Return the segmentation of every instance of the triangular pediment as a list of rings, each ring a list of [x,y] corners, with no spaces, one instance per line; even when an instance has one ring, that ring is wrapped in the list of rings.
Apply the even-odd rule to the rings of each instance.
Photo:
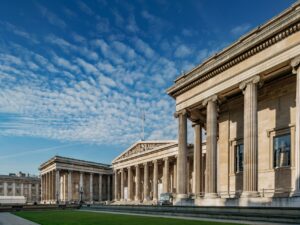
[[[141,141],[137,142],[127,149],[112,162],[115,162],[119,160],[128,158],[135,155],[141,154],[144,152],[146,152],[165,145],[169,144],[176,143],[176,141]]]

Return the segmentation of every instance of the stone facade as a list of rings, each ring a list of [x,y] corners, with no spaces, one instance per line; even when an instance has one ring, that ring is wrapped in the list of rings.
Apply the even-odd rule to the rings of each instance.
[[[107,201],[112,200],[112,170],[110,165],[63,157],[59,156],[55,156],[40,166],[42,191],[41,192],[41,202],[45,204],[60,203],[78,203],[81,201],[88,203]]]
[[[27,175],[21,172],[17,174],[12,173],[8,175],[0,175],[0,196],[5,196],[9,197],[16,196],[24,196],[26,200],[27,203],[38,203],[40,200],[40,178],[36,176],[33,176]]]
[[[195,203],[200,205],[262,205],[262,201],[266,205],[277,204],[275,197],[286,197],[288,201],[293,202],[291,206],[296,204],[300,205],[299,195],[300,185],[300,133],[299,128],[300,124],[300,1],[296,3],[276,17],[242,37],[236,42],[210,58],[176,80],[174,85],[166,92],[176,100],[176,116],[178,120],[179,128],[177,168],[179,180],[186,180],[187,128],[187,119],[205,129],[207,137],[206,143],[205,180],[204,195],[196,198]],[[186,198],[187,191],[183,185],[179,183],[177,193],[177,200],[181,201]],[[200,168],[200,161],[195,159],[195,168]],[[199,144],[200,140],[195,140],[195,150]],[[230,198],[235,200],[230,202]],[[289,206],[288,202],[285,206]]]
[[[202,167],[204,163],[200,167],[196,169],[194,174],[193,161],[194,150],[193,145],[186,146],[186,150],[184,153],[186,154],[185,169],[184,173],[187,175],[184,180],[178,180],[178,144],[177,141],[140,141],[130,147],[112,162],[115,180],[115,184],[114,188],[115,192],[114,200],[119,203],[125,202],[127,204],[137,204],[141,203],[148,204],[156,203],[159,199],[160,193],[171,193],[176,196],[178,188],[183,188],[186,192],[186,196],[193,196],[196,194],[201,194],[204,178],[204,171]],[[202,152],[202,144],[198,142],[196,155],[199,160],[203,160],[205,153],[205,144]],[[199,126],[195,127],[196,134],[201,136]],[[197,186],[194,181],[195,173],[200,174],[197,178]],[[137,152],[135,149],[143,149]]]

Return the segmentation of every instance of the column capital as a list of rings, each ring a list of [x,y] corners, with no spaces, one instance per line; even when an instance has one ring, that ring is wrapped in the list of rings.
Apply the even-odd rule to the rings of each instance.
[[[140,165],[138,164],[133,166],[135,166],[135,168],[139,168]]]
[[[168,161],[169,159],[169,157],[167,157],[163,158],[164,161]]]
[[[292,71],[293,74],[297,74],[297,71],[300,67],[300,56],[297,57],[293,59],[292,59],[290,64],[291,64],[293,70]]]
[[[154,164],[157,164],[158,160],[156,159],[152,161]]]
[[[196,120],[198,121],[193,121],[192,123],[192,127],[198,126],[202,126],[203,127],[204,126],[204,122],[200,120]]]
[[[213,95],[209,97],[204,100],[203,99],[202,105],[205,106],[209,103],[208,102],[212,101],[213,102],[218,101],[218,96],[217,95]]]
[[[131,168],[131,166],[129,166],[128,165],[127,170],[130,170]]]
[[[148,164],[148,162],[143,163],[144,166],[147,166]]]
[[[190,114],[188,110],[187,109],[183,109],[183,110],[178,111],[174,113],[174,117],[177,118],[181,115],[184,115],[189,116]]]
[[[251,77],[251,78],[241,82],[239,86],[239,89],[243,90],[245,89],[247,85],[251,83],[256,84],[260,82],[261,82],[261,77],[259,75],[255,75],[257,76]]]

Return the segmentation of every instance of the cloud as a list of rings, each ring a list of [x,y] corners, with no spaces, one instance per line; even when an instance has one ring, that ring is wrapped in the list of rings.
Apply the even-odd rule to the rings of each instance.
[[[92,9],[87,5],[83,2],[81,1],[77,1],[77,3],[79,7],[82,11],[83,12],[89,15],[93,15],[94,13]]]
[[[28,40],[31,42],[35,43],[35,44],[39,43],[39,42],[34,35],[31,34],[27,32],[21,28],[14,25],[10,23],[6,22],[0,22],[0,26],[1,25],[11,32],[18,36],[19,36]]]
[[[247,23],[243,24],[242,24],[232,28],[230,31],[231,34],[235,36],[240,36],[247,32],[251,27],[251,25]]]
[[[65,28],[66,27],[66,23],[56,15],[49,10],[47,8],[40,4],[37,4],[38,9],[39,9],[41,14],[42,14],[43,17],[47,19],[49,23],[53,25],[61,28]]]
[[[189,47],[184,44],[180,44],[182,45],[179,45],[176,49],[174,53],[175,57],[179,58],[183,58],[189,56],[192,52],[192,51]]]

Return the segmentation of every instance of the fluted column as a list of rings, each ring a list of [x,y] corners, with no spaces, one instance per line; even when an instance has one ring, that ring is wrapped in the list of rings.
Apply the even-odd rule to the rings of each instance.
[[[164,161],[163,179],[163,192],[165,193],[169,192],[169,159],[167,158],[165,158]]]
[[[135,195],[135,199],[136,201],[140,201],[141,197],[140,199],[140,182],[141,184],[140,177],[140,170],[139,165],[137,165],[135,166],[136,174],[136,184],[135,188],[136,186]]]
[[[55,195],[56,195],[55,197],[56,201],[60,201],[60,171],[58,170],[56,170],[55,177],[55,185],[56,183],[55,190]]]
[[[67,187],[68,193],[68,201],[70,202],[72,199],[73,188],[72,181],[72,171],[68,171],[68,189]]]
[[[177,183],[176,187],[177,195],[176,197],[178,200],[187,198],[187,194],[186,183],[181,181],[186,181],[186,173],[187,153],[187,111],[185,110],[181,110],[183,111],[177,112],[175,113],[175,117],[179,118],[178,119],[178,147],[177,168]]]
[[[194,125],[193,123],[194,131],[194,155],[193,166],[194,172],[193,187],[195,194],[196,197],[200,195],[203,191],[201,188],[202,187],[203,179],[203,174],[201,170],[202,168],[203,163],[202,156],[202,126],[199,124],[201,123],[195,123]]]
[[[36,183],[35,188],[36,186],[35,192],[36,190],[35,197],[36,195],[36,200],[34,201],[39,202],[40,200],[39,196],[40,198],[39,193],[40,193],[39,190],[40,184],[38,183]]]
[[[90,197],[89,198],[91,203],[93,200],[93,173],[90,173],[90,182],[89,186],[90,190],[89,193],[90,191]]]
[[[121,174],[121,179],[120,184],[121,182],[121,188],[120,186],[121,190],[121,201],[124,201],[124,169],[123,168],[119,171],[121,172],[120,176]]]
[[[118,174],[118,170],[115,170],[115,174],[114,178],[115,180],[114,185],[115,191],[114,189],[115,201],[116,201],[120,200],[118,199],[119,193],[119,185]]]
[[[102,181],[103,177],[102,179],[102,174],[99,174],[99,201],[103,201],[102,194],[103,190],[102,192]],[[117,199],[117,197],[114,198]]]
[[[174,183],[174,187],[173,187],[177,193],[177,156],[175,156],[175,160],[173,166],[173,178],[174,182],[172,183]]]
[[[158,164],[157,160],[154,160],[153,163],[154,166],[153,171],[153,201],[157,201],[158,199]]]
[[[132,195],[133,193],[133,181],[132,168],[130,166],[127,168],[128,172],[128,200],[131,201],[134,199]]]
[[[144,163],[144,202],[148,201],[149,199],[149,170],[148,163]]]
[[[108,175],[107,178],[107,201],[110,201],[111,199],[111,175]]]
[[[257,85],[260,80],[260,76],[256,76],[240,84],[240,89],[242,89],[244,94],[244,145],[243,166],[244,164],[243,173],[243,190],[242,197],[258,197],[258,135],[257,131],[258,127],[257,122]]]
[[[300,196],[300,56],[299,56],[291,61],[291,65],[293,69],[293,73],[296,74],[296,104],[295,133],[295,172],[294,183],[295,181],[294,190],[294,195],[296,196]]]
[[[207,135],[206,142],[207,148],[206,157],[206,175],[207,173],[205,184],[205,197],[208,198],[215,198],[218,196],[217,193],[217,96],[214,95],[203,102],[204,103],[202,104],[207,106]]]

